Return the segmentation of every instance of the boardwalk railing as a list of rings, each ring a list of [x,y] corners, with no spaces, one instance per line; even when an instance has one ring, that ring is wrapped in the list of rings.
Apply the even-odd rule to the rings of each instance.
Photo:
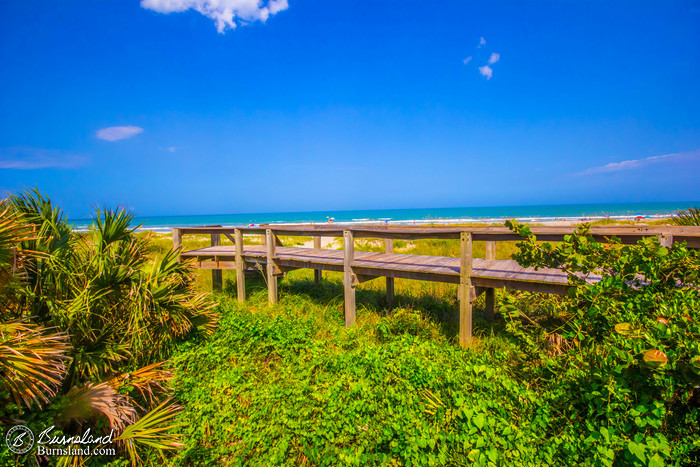
[[[212,270],[213,289],[221,289],[223,269],[236,269],[238,301],[245,301],[245,270],[250,268],[265,269],[270,303],[278,303],[277,282],[279,275],[291,270],[303,268],[315,269],[315,282],[320,282],[323,270],[343,272],[345,311],[345,324],[350,327],[355,321],[355,288],[357,284],[379,277],[386,277],[387,302],[392,305],[394,298],[394,278],[425,280],[458,284],[459,308],[459,344],[465,346],[470,343],[472,332],[472,302],[479,294],[484,293],[487,317],[492,318],[495,311],[495,288],[502,288],[560,294],[565,294],[569,287],[566,275],[560,270],[523,268],[513,261],[496,259],[496,242],[521,240],[520,236],[503,227],[459,228],[431,227],[365,227],[354,225],[328,225],[237,227],[233,228],[214,226],[173,228],[173,248],[181,250],[183,234],[211,235],[211,246],[194,250],[180,252],[181,257],[195,259],[193,267]],[[608,242],[611,237],[618,237],[623,244],[634,244],[643,237],[656,236],[662,244],[669,246],[674,242],[687,242],[689,247],[700,248],[700,227],[653,227],[621,226],[617,227],[593,227],[590,232],[598,242]],[[460,258],[401,254],[393,254],[394,239],[410,240],[425,239],[458,239],[460,243]],[[564,241],[564,236],[572,233],[573,227],[531,227],[532,232],[542,241]],[[355,238],[385,239],[384,253],[355,252]],[[278,236],[313,236],[313,248],[283,247]],[[343,238],[343,251],[321,249],[321,237]],[[473,259],[473,241],[486,241],[485,259]],[[261,237],[263,246],[243,245],[243,235],[256,235]],[[221,245],[221,234],[232,241],[234,245]]]

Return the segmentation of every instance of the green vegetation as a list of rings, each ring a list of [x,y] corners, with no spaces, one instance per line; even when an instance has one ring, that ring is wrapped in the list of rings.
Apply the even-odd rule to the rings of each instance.
[[[396,279],[396,308],[386,307],[383,279],[358,285],[357,326],[344,328],[342,275],[325,272],[323,284],[314,284],[312,270],[292,271],[280,283],[280,304],[269,306],[263,274],[246,282],[248,301],[240,305],[235,298],[235,273],[224,270],[224,291],[213,296],[200,293],[211,289],[210,271],[192,271],[174,260],[169,235],[134,232],[127,212],[98,209],[89,233],[74,234],[57,208],[36,191],[9,198],[0,207],[0,383],[0,415],[6,427],[21,421],[37,431],[53,424],[65,434],[115,429],[120,457],[79,459],[89,464],[246,465],[695,465],[700,461],[700,254],[679,244],[665,249],[653,237],[631,246],[595,243],[585,225],[558,245],[539,242],[526,227],[509,224],[524,240],[499,244],[498,259],[514,258],[526,266],[563,268],[570,276],[570,296],[499,292],[500,313],[494,323],[484,319],[482,295],[475,303],[475,339],[471,349],[458,348],[456,285]],[[458,241],[395,241],[395,252],[458,257]],[[3,449],[0,464],[35,463],[31,456],[18,457]],[[184,249],[209,245],[208,236],[185,236]],[[383,242],[361,239],[357,250],[383,251]],[[603,274],[603,280],[591,285],[584,280],[587,273]],[[284,245],[299,245],[311,238],[282,238]],[[484,244],[475,242],[475,257],[483,256]],[[259,243],[259,238],[246,237],[246,243]]]
[[[61,211],[37,191],[29,191],[0,202],[0,336],[0,417],[6,427],[21,420],[38,434],[52,425],[57,427],[52,434],[58,436],[82,435],[88,426],[98,437],[115,430],[114,439],[121,453],[135,463],[146,457],[179,448],[173,420],[179,408],[173,404],[167,384],[172,375],[162,362],[180,341],[188,337],[211,334],[216,317],[214,305],[207,296],[194,293],[192,276],[171,251],[154,261],[149,260],[147,242],[134,236],[131,213],[98,208],[88,234],[74,234]],[[1,464],[34,463],[31,456],[16,456],[4,448],[0,457]],[[77,460],[98,465],[109,459],[86,458]],[[71,463],[77,459],[65,457],[59,463]]]
[[[695,208],[691,207],[686,210],[678,211],[677,215],[670,219],[672,224],[682,226],[700,226],[700,208]]]
[[[610,464],[623,461],[640,465],[697,464],[700,454],[700,437],[697,432],[700,421],[700,294],[697,287],[700,282],[700,253],[678,244],[669,249],[660,245],[655,237],[644,238],[634,247],[596,243],[584,224],[560,245],[538,244],[528,227],[507,223],[525,238],[516,257],[523,266],[556,267],[567,272],[572,287],[570,296],[559,305],[556,315],[540,322],[525,318],[516,300],[505,297],[501,303],[501,311],[506,315],[508,333],[519,339],[521,350],[531,363],[521,367],[524,376],[552,385],[561,400],[567,400],[560,413],[577,427],[568,449],[588,451],[596,462]],[[591,285],[587,283],[587,274],[602,273],[603,279]]]
[[[496,338],[474,350],[461,351],[441,332],[440,327],[416,310],[401,308],[382,318],[367,308],[360,312],[359,327],[345,330],[341,310],[316,298],[309,281],[307,293],[284,294],[278,307],[267,307],[265,290],[259,290],[244,307],[224,298],[220,331],[208,342],[187,344],[174,359],[177,393],[185,408],[181,420],[200,420],[185,427],[185,446],[174,463],[205,465],[230,462],[251,465],[477,464],[482,466],[490,462],[535,463],[552,459],[552,453],[531,442],[553,415],[527,383],[508,374],[509,344]]]
[[[596,244],[585,227],[556,246],[539,242],[526,229],[513,225],[525,238],[516,257],[522,264],[562,268],[571,274],[572,296],[556,297],[533,294],[501,294],[501,318],[491,325],[476,311],[476,343],[472,349],[458,350],[450,318],[455,316],[454,288],[447,286],[424,293],[423,282],[398,283],[400,307],[391,311],[382,305],[380,280],[364,284],[358,292],[358,326],[350,330],[342,327],[342,289],[338,276],[330,275],[322,287],[314,286],[307,271],[294,272],[281,282],[281,304],[267,306],[264,283],[251,284],[248,303],[241,305],[221,295],[222,327],[208,342],[187,344],[174,359],[178,395],[184,405],[183,420],[204,420],[204,426],[188,426],[186,446],[173,461],[177,464],[231,462],[247,464],[330,465],[345,464],[436,465],[696,465],[700,451],[700,393],[700,346],[698,279],[700,256],[680,244],[666,250],[653,237],[634,246]],[[585,285],[577,274],[602,271],[606,279],[595,285]],[[209,376],[205,380],[198,376],[203,368]],[[639,273],[650,280],[639,283]]]

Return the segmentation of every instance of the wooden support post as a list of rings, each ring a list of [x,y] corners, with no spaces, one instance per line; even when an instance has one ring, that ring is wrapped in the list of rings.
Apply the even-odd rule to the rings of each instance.
[[[658,237],[659,244],[667,248],[671,248],[673,244],[673,234],[669,233],[665,234],[658,234],[657,239]]]
[[[266,265],[268,288],[268,295],[269,303],[274,304],[278,303],[277,278],[275,274],[275,249],[276,245],[275,236],[271,229],[266,229],[266,241],[267,265]]]
[[[491,288],[485,288],[485,306],[486,318],[490,321],[494,320],[495,316],[495,289]],[[485,260],[496,260],[496,242],[492,241],[486,241],[485,244]]]
[[[215,291],[220,291],[222,288],[222,269],[212,269],[212,289]],[[211,233],[211,246],[220,246],[220,234],[216,233]]]
[[[313,241],[313,248],[316,249],[321,249],[322,241],[322,237],[318,236],[314,236]],[[322,279],[322,270],[320,269],[315,269],[314,272],[314,279],[316,284],[320,284],[320,283]]]
[[[235,249],[235,260],[236,272],[237,292],[238,302],[244,302],[246,298],[245,279],[245,266],[243,258],[243,235],[241,230],[235,229],[234,233]]]
[[[181,229],[175,227],[172,231],[173,250],[177,255],[177,261],[181,262],[180,251],[182,244],[182,236]]]
[[[386,277],[386,291],[387,305],[392,308],[394,304],[394,277]],[[385,254],[393,254],[394,248],[393,239],[385,239]]]
[[[485,242],[485,259],[488,260],[495,260],[496,258],[496,242],[494,241],[489,241]]]
[[[466,347],[470,345],[472,337],[472,315],[471,292],[472,256],[472,233],[468,232],[460,232],[460,245],[461,249],[460,262],[460,274],[459,293],[460,297],[459,301],[460,305],[459,320],[459,342],[461,347]]]
[[[352,326],[355,322],[355,287],[353,283],[353,277],[352,266],[354,262],[354,236],[352,231],[344,231],[344,273],[343,277],[344,291],[345,308],[344,312],[345,316],[345,322],[346,326]]]

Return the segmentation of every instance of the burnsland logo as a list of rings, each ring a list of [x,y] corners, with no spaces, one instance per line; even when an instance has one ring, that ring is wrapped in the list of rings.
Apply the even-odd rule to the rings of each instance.
[[[52,434],[56,426],[51,426],[40,433],[37,440],[29,428],[23,425],[17,425],[10,429],[5,436],[5,442],[8,448],[15,454],[24,454],[28,452],[37,444],[37,455],[60,456],[79,456],[104,455],[113,456],[117,454],[115,448],[105,446],[113,444],[113,430],[106,436],[93,436],[89,428],[81,435],[68,436],[64,435],[59,436]]]
[[[10,429],[5,436],[5,442],[8,448],[13,452],[17,454],[24,454],[31,450],[35,443],[34,433],[27,427],[23,425],[17,425]]]

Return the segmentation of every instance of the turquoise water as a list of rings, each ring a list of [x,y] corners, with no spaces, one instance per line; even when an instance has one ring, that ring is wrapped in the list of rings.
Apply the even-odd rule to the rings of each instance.
[[[176,227],[211,225],[231,226],[267,223],[283,224],[288,223],[327,223],[331,217],[337,223],[358,223],[421,224],[437,222],[495,222],[510,218],[514,218],[524,221],[546,221],[560,219],[572,220],[585,219],[593,220],[608,217],[625,219],[639,216],[652,217],[661,217],[691,206],[699,206],[700,202],[673,202],[669,203],[586,204],[484,207],[401,209],[299,212],[169,216],[141,217],[136,218],[142,229],[164,231]],[[89,221],[83,219],[72,221],[77,229],[85,229]]]

